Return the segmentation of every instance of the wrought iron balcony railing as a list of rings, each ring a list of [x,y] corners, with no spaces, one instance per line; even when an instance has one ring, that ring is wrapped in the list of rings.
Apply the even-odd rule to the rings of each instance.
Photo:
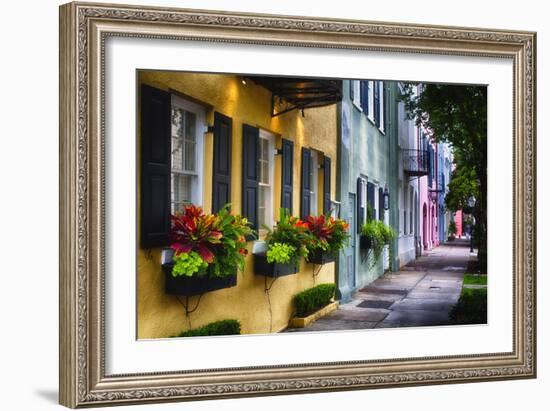
[[[403,168],[404,172],[410,176],[421,176],[428,175],[428,161],[429,163],[428,151],[424,150],[408,149],[403,149],[402,152],[403,164]]]
[[[445,194],[445,189],[443,185],[440,181],[433,181],[431,187],[428,187],[428,197],[435,203],[437,203],[440,196]],[[441,197],[442,200],[445,197]]]

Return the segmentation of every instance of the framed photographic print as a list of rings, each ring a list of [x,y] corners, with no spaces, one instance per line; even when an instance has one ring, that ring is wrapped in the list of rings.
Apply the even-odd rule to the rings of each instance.
[[[83,3],[70,3],[60,7],[60,403],[71,408],[159,401],[192,400],[536,377],[535,211],[535,33],[508,31]]]

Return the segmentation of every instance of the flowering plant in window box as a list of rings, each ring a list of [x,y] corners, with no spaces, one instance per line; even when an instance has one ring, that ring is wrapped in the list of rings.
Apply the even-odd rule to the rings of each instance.
[[[205,215],[202,208],[192,205],[184,206],[183,212],[172,215],[171,248],[174,252],[173,261],[162,266],[166,276],[166,291],[171,294],[186,295],[193,295],[212,290],[229,287],[236,284],[236,272],[244,270],[245,257],[248,252],[246,248],[246,237],[254,234],[245,217],[232,214],[226,206],[216,214]]]
[[[306,257],[308,252],[306,245],[311,239],[311,235],[308,231],[305,223],[298,218],[290,215],[286,209],[281,209],[280,214],[280,218],[276,226],[272,229],[265,227],[267,231],[266,239],[267,249],[265,252],[254,253],[255,274],[273,277],[297,273],[299,262],[301,257]]]
[[[372,250],[374,258],[372,263],[375,265],[385,245],[388,245],[396,235],[392,228],[381,221],[374,219],[370,219],[362,226],[360,238],[360,248],[363,250]]]
[[[322,215],[318,216],[310,216],[306,219],[305,224],[310,235],[309,241],[306,245],[308,252],[307,261],[314,264],[324,264],[334,261],[338,253],[345,245],[349,238],[348,229],[348,223],[343,220],[334,218],[328,215]]]

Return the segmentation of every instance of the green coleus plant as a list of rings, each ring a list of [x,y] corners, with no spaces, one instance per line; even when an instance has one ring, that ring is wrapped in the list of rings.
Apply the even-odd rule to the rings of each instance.
[[[294,247],[288,244],[282,243],[272,243],[268,250],[266,254],[268,264],[269,263],[287,264],[291,262],[296,251]]]
[[[182,276],[186,276],[190,277],[194,275],[199,275],[205,273],[208,267],[208,264],[197,252],[191,251],[192,252],[175,254],[173,258],[174,266],[171,274],[175,277]]]

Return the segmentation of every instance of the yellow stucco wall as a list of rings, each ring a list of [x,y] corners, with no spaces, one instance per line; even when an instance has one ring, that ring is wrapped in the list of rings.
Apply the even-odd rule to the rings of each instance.
[[[251,81],[243,85],[239,76],[227,75],[144,71],[139,73],[138,82],[162,89],[175,91],[205,104],[207,124],[212,125],[215,110],[233,119],[231,197],[232,211],[241,212],[242,136],[242,127],[245,123],[271,132],[277,136],[275,146],[280,149],[282,137],[295,141],[293,211],[297,215],[299,211],[300,167],[301,146],[305,146],[320,151],[332,158],[331,182],[331,198],[335,199],[337,161],[336,156],[337,122],[336,105],[306,110],[304,118],[297,110],[277,117],[271,118],[271,95],[269,91]],[[176,297],[164,293],[164,279],[160,264],[160,250],[137,250],[137,286],[138,338],[150,338],[169,337],[189,328],[190,323],[193,328],[221,319],[238,319],[242,324],[242,333],[262,333],[275,332],[285,328],[292,314],[292,297],[297,293],[314,285],[313,265],[302,262],[299,274],[278,278],[269,291],[271,304],[272,321],[267,297],[265,291],[266,277],[254,275],[252,256],[247,256],[245,272],[238,274],[236,287],[210,292],[203,295],[197,310],[187,318],[183,307]],[[204,140],[203,208],[207,214],[211,211],[213,134],[207,133]],[[279,212],[281,183],[281,157],[276,155],[274,170],[273,213],[276,221]],[[335,281],[335,263],[324,265],[315,280],[316,284]],[[322,195],[318,195],[318,210],[322,210]],[[191,309],[197,300],[196,296],[190,298]],[[319,190],[322,194],[322,173],[319,173],[320,183]],[[248,250],[252,250],[252,242],[248,242]],[[267,286],[273,279],[267,278]]]

